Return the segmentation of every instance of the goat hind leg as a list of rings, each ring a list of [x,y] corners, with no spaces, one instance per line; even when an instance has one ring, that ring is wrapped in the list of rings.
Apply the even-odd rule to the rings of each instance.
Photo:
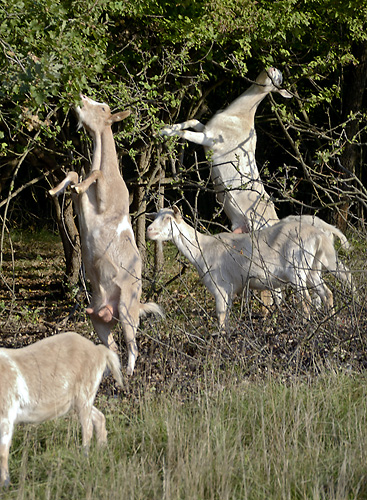
[[[330,289],[326,285],[323,280],[321,276],[320,271],[314,271],[309,275],[310,285],[313,286],[317,295],[321,301],[328,309],[332,309],[334,304],[333,303],[333,295]]]
[[[13,426],[10,422],[2,421],[0,424],[0,487],[5,487],[7,488],[10,484],[10,480],[8,464],[9,452],[12,436],[13,430]]]
[[[98,336],[105,346],[115,352],[120,352],[111,332],[112,328],[116,322],[115,321],[107,323],[101,319],[97,314],[91,314],[91,320],[94,328]]]
[[[128,356],[127,375],[132,376],[134,369],[136,360],[138,356],[138,351],[136,343],[136,332],[139,325],[140,305],[140,287],[136,296],[134,296],[134,300],[129,299],[129,303],[126,296],[121,297],[118,308],[119,310],[119,318],[122,328],[126,345],[128,350]]]
[[[92,421],[94,430],[96,434],[97,443],[100,445],[103,445],[107,443],[107,433],[105,423],[105,417],[102,412],[100,412],[97,408],[93,406],[92,409]]]
[[[136,337],[136,327],[129,324],[122,325],[124,333],[125,341],[127,346],[128,352],[128,358],[127,373],[130,377],[133,374],[136,360],[138,356],[138,350],[135,337]]]

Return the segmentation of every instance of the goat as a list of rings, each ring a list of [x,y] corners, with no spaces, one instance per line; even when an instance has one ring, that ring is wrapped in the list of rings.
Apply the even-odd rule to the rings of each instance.
[[[152,303],[140,304],[142,288],[141,281],[141,258],[137,248],[129,216],[129,192],[120,173],[111,125],[128,117],[130,110],[113,114],[106,103],[99,103],[81,94],[82,107],[77,106],[76,111],[80,123],[89,133],[93,139],[94,149],[90,174],[81,183],[76,172],[71,171],[61,183],[49,192],[53,197],[59,195],[70,185],[73,192],[73,197],[79,219],[83,263],[92,288],[92,297],[90,305],[86,310],[101,341],[117,353],[118,349],[111,332],[118,320],[121,324],[128,349],[128,359],[127,374],[133,374],[138,351],[135,338],[140,316],[150,312],[163,317],[163,312],[157,304]]]
[[[282,74],[277,68],[271,68],[266,71],[261,72],[255,83],[225,109],[217,112],[205,125],[194,119],[162,128],[159,134],[167,136],[178,136],[194,143],[203,145],[206,153],[210,158],[212,165],[211,176],[218,200],[223,206],[224,211],[231,222],[232,231],[239,232],[248,232],[277,222],[278,218],[273,204],[265,190],[259,175],[255,157],[256,143],[256,133],[254,123],[255,114],[258,106],[268,93],[277,92],[287,99],[293,96],[287,91],[280,88],[282,81]]]
[[[324,232],[333,241],[335,236],[339,238],[341,246],[344,250],[348,250],[351,247],[347,239],[341,230],[327,223],[318,217],[313,215],[290,215],[286,217],[279,220],[279,222],[285,223],[290,222],[298,222],[299,225],[305,223],[316,227]]]
[[[154,221],[147,227],[147,238],[157,241],[172,241],[182,253],[196,268],[202,281],[214,297],[216,304],[216,313],[220,330],[224,330],[234,294],[241,293],[247,285],[252,289],[260,290],[281,289],[290,283],[304,299],[305,316],[309,318],[310,295],[308,291],[308,286],[313,288],[324,304],[329,308],[333,308],[333,295],[322,279],[321,272],[322,265],[352,287],[350,273],[343,265],[342,270],[338,269],[336,254],[333,243],[326,233],[315,226],[297,221],[280,222],[277,224],[249,234],[222,233],[215,235],[208,235],[200,233],[184,221],[177,207],[171,209],[160,209]],[[327,224],[329,233],[339,235],[339,231]]]
[[[39,423],[64,415],[72,409],[76,409],[82,428],[82,445],[87,453],[94,429],[99,446],[108,442],[104,415],[93,404],[96,394],[105,371],[110,370],[118,385],[123,386],[118,355],[103,345],[97,345],[74,332],[66,332],[47,338],[25,347],[17,349],[0,348],[0,370],[2,382],[0,388],[0,486],[9,486],[10,480],[8,464],[9,452],[15,423]]]

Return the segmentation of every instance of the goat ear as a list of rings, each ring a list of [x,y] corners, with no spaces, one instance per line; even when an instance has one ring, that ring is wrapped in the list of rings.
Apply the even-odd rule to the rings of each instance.
[[[156,218],[157,214],[157,212],[153,212],[147,213],[146,211],[145,215],[148,220],[154,220]]]
[[[277,90],[279,94],[280,94],[285,98],[291,98],[293,97],[291,93],[284,89],[279,89]]]
[[[126,118],[131,114],[131,111],[129,110],[125,110],[127,111],[118,112],[114,114],[111,115],[111,122],[113,123],[121,121]]]
[[[177,219],[182,218],[181,212],[180,211],[178,207],[174,205],[172,208],[174,213],[175,218]]]

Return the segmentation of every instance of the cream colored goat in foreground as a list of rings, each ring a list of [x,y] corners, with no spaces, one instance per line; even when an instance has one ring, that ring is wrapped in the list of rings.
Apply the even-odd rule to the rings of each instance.
[[[14,425],[18,423],[38,423],[64,415],[71,409],[75,409],[81,422],[83,447],[87,450],[94,430],[99,444],[107,443],[107,435],[104,416],[93,404],[99,386],[104,372],[109,369],[118,384],[122,387],[122,380],[118,355],[103,345],[96,345],[88,339],[72,332],[55,335],[20,349],[0,348],[0,374],[1,378],[0,393],[0,486],[8,486],[10,482],[8,460]]]
[[[184,221],[176,206],[171,209],[161,209],[153,223],[147,229],[147,237],[152,240],[161,241],[172,241],[196,268],[202,281],[215,298],[216,304],[216,312],[220,329],[224,330],[226,321],[234,294],[241,293],[247,285],[252,289],[280,289],[291,283],[303,298],[306,317],[309,317],[309,307],[311,300],[308,287],[312,288],[328,308],[333,307],[333,295],[323,281],[321,274],[322,267],[336,274],[338,278],[352,286],[350,272],[338,261],[332,239],[324,231],[299,219],[287,221],[281,221],[277,224],[258,231],[243,234],[223,233],[214,236],[200,233]],[[340,236],[340,231],[327,223],[322,224],[333,235]]]

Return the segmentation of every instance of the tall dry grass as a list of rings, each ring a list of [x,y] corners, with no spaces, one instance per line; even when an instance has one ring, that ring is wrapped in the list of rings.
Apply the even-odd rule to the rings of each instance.
[[[231,383],[230,377],[224,386],[210,370],[203,376],[202,385],[191,399],[184,401],[176,395],[142,393],[141,397],[128,402],[101,396],[96,404],[106,413],[110,444],[102,451],[94,447],[86,458],[80,448],[79,424],[73,419],[61,420],[37,426],[19,427],[16,433],[10,458],[12,485],[2,498],[33,499],[162,499],[166,500],[191,499],[251,500],[264,499],[359,499],[367,497],[367,382],[366,377],[334,372],[325,373],[312,382],[298,380],[285,384],[270,377],[264,382]]]

